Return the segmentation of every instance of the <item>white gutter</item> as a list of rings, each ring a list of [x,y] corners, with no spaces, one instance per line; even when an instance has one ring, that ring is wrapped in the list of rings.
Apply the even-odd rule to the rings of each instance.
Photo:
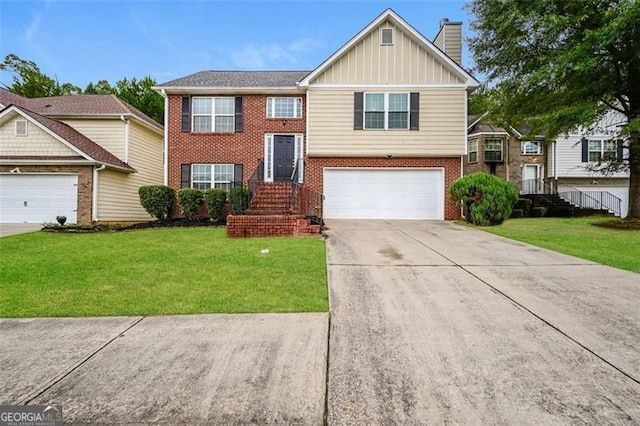
[[[120,119],[125,123],[125,143],[124,162],[128,164],[129,163],[129,159],[130,137],[130,122],[129,117],[125,117],[124,115],[120,115]]]
[[[163,183],[165,186],[168,185],[168,129],[169,131],[168,116],[169,112],[168,111],[169,106],[168,99],[165,89],[161,89],[160,92],[164,99],[164,123],[163,152]]]
[[[97,212],[98,208],[98,172],[103,170],[107,167],[104,163],[99,167],[94,169],[93,177],[92,211],[92,221],[96,222],[99,220]]]

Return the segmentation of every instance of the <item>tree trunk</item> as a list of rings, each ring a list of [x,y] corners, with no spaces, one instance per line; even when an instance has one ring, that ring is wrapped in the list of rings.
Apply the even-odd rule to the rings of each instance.
[[[629,209],[627,217],[628,218],[640,219],[640,132],[631,132],[629,143],[629,159],[628,157],[630,175],[629,198]]]

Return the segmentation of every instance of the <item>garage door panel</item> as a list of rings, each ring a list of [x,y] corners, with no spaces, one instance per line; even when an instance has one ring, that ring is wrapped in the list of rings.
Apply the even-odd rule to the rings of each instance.
[[[67,217],[67,223],[77,223],[77,207],[78,175],[11,174],[9,175],[0,175],[0,223],[36,223],[55,222],[56,216],[63,215]]]
[[[332,219],[419,219],[440,220],[444,218],[443,199],[443,171],[439,169],[328,169],[324,169],[325,218]]]

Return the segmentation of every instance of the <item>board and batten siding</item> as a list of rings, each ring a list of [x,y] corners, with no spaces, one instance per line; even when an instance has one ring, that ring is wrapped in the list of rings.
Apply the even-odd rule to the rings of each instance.
[[[125,161],[125,123],[115,116],[114,118],[108,119],[63,119],[59,120],[70,126],[101,146],[121,160]]]
[[[565,178],[601,178],[605,177],[602,173],[588,170],[586,166],[590,163],[582,162],[582,148],[581,135],[569,135],[568,137],[560,136],[553,145],[549,146],[548,165],[548,172],[550,177]],[[617,172],[606,176],[612,178],[625,178],[629,176],[627,172]],[[604,138],[611,138],[611,136],[597,135],[592,136],[597,139]]]
[[[408,85],[421,84],[463,84],[461,77],[447,65],[445,65],[430,52],[424,49],[416,40],[388,21],[386,21],[345,52],[337,61],[311,81],[311,84],[404,84]],[[393,45],[380,45],[380,32],[382,28],[394,28],[395,38]]]
[[[151,185],[163,185],[163,142],[161,133],[154,132],[132,120],[130,124],[129,164],[135,169],[137,173],[125,173],[108,169],[99,172],[98,179],[98,202],[97,215],[99,220],[104,222],[113,221],[147,221],[152,219],[140,204],[138,190],[140,186]]]
[[[308,103],[309,113],[307,142],[308,156],[382,156],[386,155],[401,156],[459,156],[465,154],[466,134],[465,104],[467,95],[464,87],[407,88],[397,87],[390,88],[332,89],[312,87],[308,93]],[[420,92],[419,130],[354,130],[354,95],[356,91],[385,92]]]
[[[27,120],[27,136],[17,136],[15,132],[17,120],[26,120],[20,116],[6,122],[0,129],[0,155],[7,156],[76,156],[80,155],[32,122]]]

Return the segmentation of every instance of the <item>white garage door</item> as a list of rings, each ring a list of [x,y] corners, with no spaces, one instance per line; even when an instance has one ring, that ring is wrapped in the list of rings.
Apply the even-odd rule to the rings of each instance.
[[[35,223],[56,222],[56,216],[63,215],[67,217],[67,223],[76,223],[77,217],[76,211],[77,207],[78,175],[46,174],[2,174],[0,178],[0,223]]]
[[[324,216],[329,219],[401,219],[444,220],[443,196],[444,182],[442,169],[399,169],[379,168],[337,169],[325,168],[323,190],[325,196],[324,209]]]

